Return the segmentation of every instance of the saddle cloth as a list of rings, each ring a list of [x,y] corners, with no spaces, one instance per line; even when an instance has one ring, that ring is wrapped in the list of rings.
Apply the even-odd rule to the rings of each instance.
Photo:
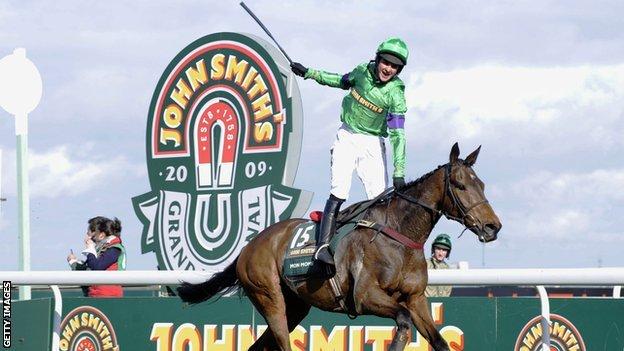
[[[319,235],[318,224],[321,214],[318,210],[310,214],[314,221],[308,221],[301,224],[294,229],[287,249],[284,256],[283,269],[282,273],[284,277],[293,282],[304,280],[310,276],[323,277],[328,277],[327,267],[314,261],[313,256],[316,249],[316,243]],[[393,193],[393,188],[389,188],[374,199],[360,202],[354,204],[341,211],[336,219],[337,230],[330,243],[330,252],[334,253],[339,242],[356,227],[358,221],[364,217],[367,209],[376,203],[385,201],[386,198]]]
[[[284,277],[292,281],[303,280],[311,276],[320,277],[326,276],[326,268],[324,264],[315,262],[313,258],[316,248],[319,232],[317,223],[313,221],[307,221],[294,228],[292,233],[290,242],[284,256],[283,269],[283,273]],[[339,242],[356,227],[357,219],[343,224],[336,223],[340,225],[330,243],[330,252],[334,253]]]

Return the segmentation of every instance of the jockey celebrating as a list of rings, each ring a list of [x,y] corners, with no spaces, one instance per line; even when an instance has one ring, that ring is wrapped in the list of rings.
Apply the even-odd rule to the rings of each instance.
[[[366,190],[368,199],[374,198],[387,188],[385,150],[384,137],[389,137],[392,150],[394,170],[393,177],[394,188],[404,187],[405,151],[404,116],[407,110],[404,92],[406,86],[398,76],[407,62],[409,52],[407,46],[403,40],[393,37],[382,42],[377,49],[375,60],[359,65],[349,73],[341,75],[308,68],[297,62],[291,63],[291,68],[294,73],[306,79],[313,79],[320,84],[351,91],[343,98],[341,117],[342,125],[338,130],[331,151],[331,192],[325,206],[320,226],[320,234],[314,259],[334,266],[334,260],[328,249],[330,240],[334,233],[336,218],[341,205],[348,197],[353,169],[355,169]]]

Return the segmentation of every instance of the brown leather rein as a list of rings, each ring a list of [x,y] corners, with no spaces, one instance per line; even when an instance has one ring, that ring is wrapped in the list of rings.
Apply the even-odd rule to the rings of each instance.
[[[468,207],[464,206],[451,187],[450,176],[452,165],[449,163],[443,166],[445,169],[445,189],[443,201],[448,194],[453,204],[453,208],[457,207],[462,217],[457,217],[444,212],[413,197],[404,193],[394,190],[394,194],[410,203],[420,206],[429,210],[438,218],[443,215],[448,219],[457,221],[465,227],[464,231],[471,228],[477,227],[481,222],[470,214],[471,211],[481,205],[489,203],[487,199],[472,204]],[[378,225],[374,228],[367,225],[362,225],[382,232],[408,247],[422,250],[424,243],[417,243],[410,239],[406,236],[388,227],[380,225],[374,222],[368,222]],[[471,218],[474,225],[469,227],[466,223],[467,218]],[[363,223],[368,221],[359,221]]]

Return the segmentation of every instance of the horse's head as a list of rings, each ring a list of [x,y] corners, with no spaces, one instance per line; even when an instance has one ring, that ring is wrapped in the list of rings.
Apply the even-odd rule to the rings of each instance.
[[[444,183],[444,196],[442,212],[448,217],[461,223],[477,235],[480,242],[489,242],[497,239],[497,234],[502,226],[498,217],[489,203],[484,193],[484,184],[479,178],[472,167],[476,161],[480,150],[480,146],[463,160],[459,158],[460,151],[457,143],[455,143],[452,148],[449,159],[449,163],[444,166],[445,178]]]

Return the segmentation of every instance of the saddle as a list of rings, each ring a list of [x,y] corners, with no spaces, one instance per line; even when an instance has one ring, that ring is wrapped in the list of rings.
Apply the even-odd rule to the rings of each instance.
[[[316,244],[319,234],[319,225],[323,213],[319,211],[315,211],[310,214],[311,220],[305,222],[299,225],[294,229],[287,249],[284,256],[283,269],[282,273],[284,277],[292,282],[297,282],[306,279],[311,276],[323,278],[333,275],[333,272],[327,270],[327,266],[321,263],[316,262],[313,257],[316,250]],[[361,219],[365,216],[366,210],[376,203],[386,198],[391,194],[393,190],[389,189],[374,199],[356,203],[348,207],[339,213],[336,222],[336,232],[329,245],[329,249],[332,254],[336,252],[336,248],[342,239],[355,229],[358,225],[362,225]]]
[[[324,278],[333,275],[332,272],[327,270],[327,265],[314,261],[314,254],[316,250],[317,242],[319,234],[319,223],[313,220],[309,220],[297,226],[294,230],[287,249],[284,256],[283,273],[284,277],[294,282],[305,279],[312,276]],[[337,227],[336,232],[329,245],[330,252],[334,253],[339,242],[356,227],[356,222],[350,223],[337,223]]]

